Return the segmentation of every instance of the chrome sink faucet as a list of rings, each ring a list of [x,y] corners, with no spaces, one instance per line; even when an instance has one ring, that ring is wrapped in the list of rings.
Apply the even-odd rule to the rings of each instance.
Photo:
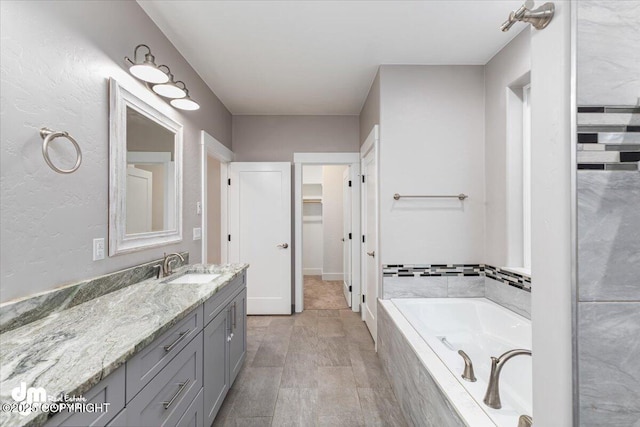
[[[506,352],[497,358],[495,357],[491,357],[491,370],[487,390],[483,402],[488,406],[495,409],[499,409],[502,407],[500,397],[499,385],[500,373],[505,363],[512,358],[519,355],[532,355],[532,351],[525,349],[515,349]]]
[[[173,272],[171,264],[176,261],[176,258],[178,258],[183,262],[185,261],[183,256],[181,254],[177,253],[172,253],[168,255],[165,252],[164,256],[163,267],[162,266],[163,277],[165,277],[172,274]]]

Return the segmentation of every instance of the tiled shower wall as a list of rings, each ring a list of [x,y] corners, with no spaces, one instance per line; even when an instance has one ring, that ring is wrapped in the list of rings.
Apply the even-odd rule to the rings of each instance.
[[[582,1],[578,3],[577,67],[578,71],[578,169],[577,173],[578,231],[577,332],[578,398],[580,426],[624,426],[640,425],[640,253],[640,145],[640,33],[637,26],[640,21],[640,2]]]

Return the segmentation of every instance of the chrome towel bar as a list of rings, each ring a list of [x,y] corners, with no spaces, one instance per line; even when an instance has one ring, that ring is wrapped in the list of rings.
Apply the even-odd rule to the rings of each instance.
[[[393,196],[394,200],[398,200],[402,198],[456,198],[462,201],[469,197],[468,195],[461,193],[457,195],[401,195],[397,193],[396,192]]]
[[[42,153],[46,162],[55,172],[63,174],[69,174],[75,172],[80,167],[82,160],[82,152],[76,140],[65,131],[54,131],[48,128],[44,127],[40,129],[40,134],[43,139]],[[73,145],[76,151],[76,162],[73,168],[69,169],[61,169],[55,166],[51,160],[49,154],[49,143],[59,137],[63,137],[69,140]]]

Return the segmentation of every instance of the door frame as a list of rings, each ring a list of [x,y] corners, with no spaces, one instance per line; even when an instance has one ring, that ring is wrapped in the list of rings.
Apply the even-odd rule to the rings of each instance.
[[[226,236],[228,233],[228,190],[227,186],[228,172],[228,164],[235,159],[235,155],[231,150],[205,131],[201,130],[200,142],[201,148],[201,224],[202,232],[201,243],[202,263],[207,265],[207,243],[208,239],[207,222],[207,174],[208,170],[207,161],[208,157],[212,157],[219,161],[221,165],[220,169],[221,177],[221,190],[220,194],[221,198],[221,236]],[[221,238],[221,264],[227,263],[228,257],[228,252],[227,241]]]
[[[382,270],[380,244],[380,184],[379,180],[380,174],[379,135],[379,125],[375,124],[362,146],[360,152],[360,160],[364,165],[364,159],[372,150],[375,152],[376,164],[375,210],[376,228],[376,237],[374,245],[376,268],[378,273],[377,286],[377,294],[373,300],[377,303],[378,296],[382,295]],[[361,224],[365,225],[366,211],[366,191],[361,191]],[[361,278],[365,278],[366,264],[366,245],[361,245],[360,253],[362,258],[361,269]],[[365,310],[361,310],[361,317],[364,322]],[[377,344],[377,337],[373,336],[374,340]]]
[[[350,166],[352,184],[359,182],[360,172],[360,153],[353,152],[349,153],[294,153],[294,233],[295,237],[294,254],[295,258],[294,265],[295,312],[302,312],[304,308],[304,284],[302,258],[302,226],[303,222],[302,213],[303,208],[302,191],[302,170],[304,165],[346,165]],[[352,303],[351,309],[355,312],[360,311],[360,251],[352,251]],[[352,230],[353,236],[358,236],[360,228],[360,185],[353,185],[352,206]]]

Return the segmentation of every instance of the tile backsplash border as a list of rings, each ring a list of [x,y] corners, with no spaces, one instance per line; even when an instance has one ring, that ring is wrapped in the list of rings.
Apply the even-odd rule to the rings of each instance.
[[[531,292],[531,277],[527,275],[510,270],[485,264],[389,264],[383,266],[383,277],[429,277],[450,276],[465,277],[484,276],[505,284],[518,288],[527,292]]]
[[[35,295],[0,304],[0,334],[43,318],[53,313],[65,310],[101,296],[153,277],[157,274],[157,265],[162,262],[162,258],[97,277],[77,282]],[[172,264],[176,267],[189,264],[189,252],[182,252],[185,261]]]
[[[531,277],[527,275],[506,269],[483,264],[391,264],[383,266],[383,276],[382,299],[403,298],[461,298],[484,297],[520,315],[530,319],[531,307]]]

